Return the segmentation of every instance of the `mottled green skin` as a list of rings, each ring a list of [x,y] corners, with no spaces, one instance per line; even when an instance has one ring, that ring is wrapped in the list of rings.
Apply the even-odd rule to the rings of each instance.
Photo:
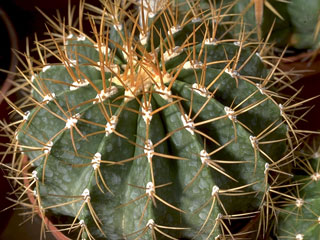
[[[291,44],[295,47],[299,49],[316,48],[320,48],[320,33],[315,39],[314,37],[316,26],[319,22],[320,10],[320,0],[311,0],[307,1],[299,0],[293,0],[292,3],[288,4],[287,9],[290,17],[290,21],[292,25],[293,32],[291,38]]]
[[[263,19],[261,27],[262,37],[265,38],[268,34],[271,28],[273,22],[275,19],[275,24],[272,30],[272,33],[269,41],[276,42],[278,46],[284,47],[288,45],[298,49],[314,49],[319,47],[320,39],[320,35],[314,38],[315,31],[318,20],[319,22],[320,6],[320,0],[292,0],[287,3],[280,2],[276,0],[268,1],[281,16],[284,19],[281,19],[277,16],[264,5]],[[256,22],[254,10],[254,5],[243,15],[243,21],[246,26],[246,30],[249,31],[256,27],[255,22]],[[251,1],[249,0],[239,0],[231,10],[234,13],[241,14]],[[228,1],[223,2],[229,3]]]
[[[277,235],[279,239],[288,239],[296,238],[297,235],[302,235],[304,240],[319,240],[320,236],[320,217],[320,180],[312,180],[311,176],[306,176],[300,175],[295,177],[298,181],[300,183],[297,198],[303,199],[304,203],[301,207],[297,207],[294,201],[281,210],[281,212],[279,215],[278,234]],[[319,164],[320,158],[315,158],[310,160],[313,164],[314,169],[314,173],[319,173]]]
[[[69,87],[72,82],[69,72],[61,62],[36,75],[35,86],[40,89],[55,93],[55,100],[34,108],[17,135],[20,145],[43,148],[43,143],[47,143],[56,133],[65,128],[66,123],[55,115],[68,119],[61,110],[68,112],[69,117],[80,112],[80,118],[75,125],[84,136],[98,132],[83,139],[74,128],[66,129],[53,140],[53,145],[47,159],[43,156],[34,162],[39,180],[41,203],[45,207],[74,200],[69,196],[80,196],[86,188],[90,190],[91,203],[101,222],[105,237],[97,228],[87,207],[82,210],[76,223],[82,218],[93,236],[97,239],[122,239],[127,235],[145,227],[148,219],[154,219],[156,224],[173,227],[184,227],[188,230],[162,230],[174,237],[206,239],[215,223],[219,213],[226,214],[216,202],[206,225],[200,234],[196,236],[208,215],[211,203],[198,211],[211,197],[212,186],[216,186],[224,190],[246,185],[242,190],[244,194],[235,196],[219,195],[220,200],[228,214],[244,213],[258,210],[262,203],[262,198],[268,186],[265,185],[265,158],[259,153],[255,163],[254,150],[249,139],[250,135],[256,136],[273,122],[280,123],[282,119],[278,105],[260,92],[255,83],[238,78],[238,82],[227,73],[223,73],[209,91],[218,90],[201,111],[194,122],[199,122],[221,116],[225,117],[196,128],[217,141],[221,146],[234,139],[235,127],[238,139],[209,158],[231,162],[218,164],[238,182],[232,180],[208,166],[204,166],[200,174],[188,188],[184,190],[201,167],[200,151],[204,149],[203,137],[197,133],[193,135],[186,130],[181,119],[181,106],[187,114],[192,105],[191,116],[194,116],[208,99],[197,93],[191,86],[203,75],[206,87],[222,71],[226,63],[208,65],[205,71],[198,69],[182,69],[171,89],[173,96],[183,97],[180,106],[175,103],[154,114],[149,127],[148,138],[155,144],[173,131],[178,130],[154,149],[155,152],[183,158],[178,160],[157,156],[152,157],[153,170],[156,186],[167,183],[171,184],[156,190],[157,196],[187,213],[182,213],[171,208],[156,200],[157,207],[150,200],[140,224],[138,224],[147,200],[147,196],[126,206],[118,207],[145,193],[145,185],[151,181],[150,166],[143,148],[146,138],[146,124],[141,114],[142,110],[139,102],[151,95],[151,102],[153,111],[170,103],[152,89],[147,93],[138,95],[136,99],[126,102],[118,96],[124,96],[123,86],[115,85],[119,92],[102,103],[83,102],[96,98],[97,91],[90,85],[71,91]],[[90,79],[97,89],[102,89],[102,73],[91,65],[95,62],[100,62],[98,53],[89,40],[81,41],[75,39],[68,39],[67,50],[71,59],[77,59],[77,68]],[[221,43],[217,45],[203,45],[207,62],[231,59],[236,55],[239,47],[232,43]],[[100,170],[105,181],[112,192],[101,192],[97,186],[91,161],[93,154],[100,152],[103,160],[118,162],[137,156],[133,161],[129,161],[121,165],[112,165],[101,163]],[[251,129],[251,133],[237,122],[233,122],[225,115],[224,106],[235,106],[251,95],[237,110],[266,98],[263,103],[246,112],[239,115],[237,119]],[[245,76],[252,76],[264,78],[268,72],[258,56],[254,55],[238,74]],[[116,131],[127,138],[125,139],[113,133],[106,136],[103,127],[87,122],[105,125],[107,121],[101,109],[104,108],[108,115],[119,115]],[[285,142],[265,144],[260,148],[275,161],[282,157],[285,150]],[[76,217],[83,200],[76,203],[50,209],[53,213]],[[174,68],[182,63],[190,50],[185,49],[183,53],[163,63],[158,55],[161,64],[165,64],[167,72],[174,72]],[[183,42],[198,24],[190,22],[179,32],[172,36],[176,44]],[[263,140],[284,139],[287,129],[284,124]],[[201,27],[196,34],[197,41],[191,51],[195,51],[198,57],[203,39]],[[250,48],[243,48],[237,66],[241,66],[251,54]],[[126,63],[120,49],[116,49],[113,62],[120,65]],[[30,151],[23,147],[30,160],[42,155],[43,151]],[[205,148],[208,154],[219,147],[207,139]],[[35,90],[32,95],[36,101],[43,102],[42,98]],[[110,35],[114,39],[118,34],[112,26]],[[221,231],[218,225],[211,237],[217,236]],[[150,230],[140,239],[151,239]],[[110,73],[105,73],[106,84],[109,86]],[[45,180],[41,177],[45,162]],[[139,235],[135,234],[127,237],[132,240]],[[79,72],[72,67],[75,75],[79,78]],[[161,234],[155,233],[159,239],[165,238]],[[71,135],[77,151],[76,155],[72,142]],[[204,61],[204,53],[199,60]],[[146,46],[151,46],[150,39]],[[116,48],[111,43],[110,48]],[[153,44],[158,44],[156,39]]]

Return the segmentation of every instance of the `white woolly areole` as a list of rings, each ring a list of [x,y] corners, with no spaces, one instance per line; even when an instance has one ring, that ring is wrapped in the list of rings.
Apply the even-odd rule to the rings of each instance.
[[[110,119],[110,121],[108,121],[105,128],[106,136],[110,135],[111,133],[115,131],[117,122],[118,122],[118,117],[115,115],[113,115]]]
[[[142,111],[142,116],[146,124],[150,124],[151,120],[152,120],[152,107],[151,103],[147,103],[143,102]]]
[[[102,102],[114,95],[117,94],[118,90],[118,88],[114,86],[113,86],[106,88],[106,91],[102,90],[97,94],[94,101],[93,100],[93,104],[96,104],[98,102]]]
[[[264,174],[267,174],[268,171],[270,166],[269,163],[265,163],[265,167]]]
[[[318,172],[316,172],[310,176],[313,181],[319,181],[320,179],[320,173]]]
[[[284,114],[284,108],[282,104],[277,105],[279,106],[280,111],[280,115],[283,116]]]
[[[253,148],[257,148],[258,144],[259,144],[258,139],[254,136],[249,136],[250,142]]]
[[[23,119],[25,121],[27,121],[30,114],[30,111],[26,111],[24,114]]]
[[[201,150],[200,153],[200,159],[202,163],[202,164],[206,164],[206,165],[208,164],[208,160],[210,160],[210,157],[206,150]]]
[[[46,104],[51,101],[56,97],[55,93],[50,93],[46,95],[45,95],[43,99],[43,102],[47,103]]]
[[[115,24],[114,26],[116,30],[121,31],[123,28],[122,24],[118,23],[120,24]]]
[[[104,45],[101,45],[99,49],[99,47],[98,44],[94,44],[95,49],[99,52],[101,51],[104,55],[105,55],[110,52],[110,48],[108,48]]]
[[[303,207],[304,201],[304,200],[300,198],[296,199],[296,204],[295,204],[299,209],[302,205]]]
[[[236,41],[232,43],[236,46],[240,46],[240,42],[238,41]]]
[[[118,73],[120,72],[120,67],[116,64],[110,64],[104,68],[108,69],[107,70],[107,72]]]
[[[204,97],[206,97],[210,95],[210,94],[206,88],[201,86],[196,83],[195,82],[192,86],[192,88],[195,92]]]
[[[73,83],[70,87],[70,91],[72,91],[76,90],[81,87],[83,87],[89,85],[89,82],[86,80],[82,81],[84,80],[78,80],[80,81],[73,82]]]
[[[193,136],[194,134],[194,122],[189,118],[187,114],[183,114],[185,115],[181,115],[181,120],[186,130],[190,132]]]
[[[97,154],[96,152],[91,162],[92,164],[93,169],[95,170],[99,168],[100,167],[101,159],[101,153],[97,152]]]
[[[83,197],[83,201],[84,200],[87,202],[90,198],[90,193],[89,189],[86,188],[81,195]]]
[[[195,17],[192,19],[192,23],[197,23],[202,21],[201,18],[197,17]]]
[[[134,88],[129,88],[125,90],[124,95],[125,98],[124,101],[127,102],[135,98],[135,93],[134,95],[135,91]]]
[[[204,64],[200,61],[188,61],[184,63],[183,68],[186,69],[192,69],[190,68],[195,69],[201,69],[203,65]]]
[[[163,54],[164,60],[165,61],[167,61],[177,56],[181,53],[183,52],[183,48],[180,48],[180,46],[176,46],[172,49],[170,49]]]
[[[75,126],[77,124],[79,117],[80,119],[80,114],[78,113],[73,116],[69,118],[68,118],[66,123],[65,128],[70,129],[70,128]]]
[[[225,68],[225,73],[229,74],[232,78],[234,78],[240,76],[240,75],[236,70],[232,70],[227,68],[226,70]]]
[[[167,83],[171,81],[172,79],[171,75],[168,73],[164,74],[162,76],[162,80],[161,82],[161,76],[157,74],[156,73],[153,77],[153,82],[160,83],[162,82],[163,81],[165,83]],[[158,88],[156,85],[156,89],[163,89],[161,87]],[[166,86],[164,89],[167,89]],[[171,94],[171,90],[169,93]]]
[[[320,215],[317,220],[320,225]]]
[[[72,59],[68,58],[67,61],[63,61],[63,64],[67,66],[70,65],[71,66],[75,66],[77,64],[77,60],[76,59]]]
[[[296,240],[303,240],[304,239],[304,235],[302,234],[297,234],[296,236]]]
[[[177,33],[178,32],[181,30],[181,26],[179,25],[175,25],[177,26],[172,26],[168,32],[168,35]]]
[[[72,39],[73,38],[73,34],[72,33],[68,35],[67,38],[68,39]]]
[[[34,82],[35,78],[35,76],[33,74],[31,77],[31,82]]]
[[[155,225],[155,223],[153,219],[149,219],[146,225],[149,229],[153,229]]]
[[[212,38],[209,38],[205,39],[205,45],[217,45],[216,39]]]
[[[212,194],[210,195],[215,196],[217,193],[218,195],[219,190],[220,190],[218,186],[214,185],[216,186],[213,186],[212,190]]]
[[[265,91],[266,89],[264,87],[263,88],[261,84],[256,83],[256,86],[262,95],[265,95]]]
[[[99,61],[95,63],[98,65],[96,66],[97,65],[93,65],[93,66],[96,70],[101,71],[101,66],[103,66],[104,70],[104,72],[111,72],[110,69],[111,69],[115,72],[117,73],[118,70],[117,69],[115,65],[116,64],[112,64],[108,65],[108,66],[103,63],[101,65],[101,62]]]
[[[150,197],[152,197],[152,195],[155,191],[155,188],[153,183],[152,182],[148,182],[146,186],[146,194]]]
[[[153,144],[151,140],[149,139],[148,139],[145,144],[144,149],[144,153],[146,154],[148,161],[149,162],[150,162],[154,154]]]
[[[146,45],[147,43],[148,38],[148,34],[143,33],[141,32],[139,36],[140,42],[142,45]]]
[[[30,174],[32,174],[32,178],[37,181],[38,180],[37,173],[38,175],[37,171],[34,171]]]
[[[51,68],[51,65],[46,65],[48,66],[44,66],[42,70],[42,72],[46,72],[47,70]]]
[[[52,149],[53,143],[54,142],[50,141],[43,147],[43,152],[46,154],[50,153],[51,149]]]
[[[164,88],[160,87],[157,87],[155,84],[155,87],[154,87],[156,91],[160,94],[161,97],[169,102],[172,102],[172,98],[170,97],[172,94],[172,92],[167,89],[169,88],[165,87]]]
[[[86,37],[84,35],[80,35],[77,37],[77,41],[85,41]]]
[[[213,239],[218,240],[219,240],[221,236],[219,235],[221,234],[218,235]]]
[[[312,156],[312,158],[319,158],[320,156],[320,151],[316,151]]]
[[[125,44],[121,47],[123,47],[122,53],[123,57],[126,61],[129,61],[129,55],[131,51],[132,53],[132,47],[129,46],[129,47]],[[135,63],[136,63],[136,56],[132,56],[132,62]]]
[[[148,18],[153,18],[157,15],[156,14],[155,12],[148,12]]]
[[[224,110],[226,113],[226,114],[230,120],[235,121],[236,121],[236,116],[234,115],[234,111],[230,108],[226,106],[225,105]]]
[[[17,131],[15,131],[14,134],[16,140],[18,141],[19,139],[19,132]],[[21,146],[20,148],[22,149]]]
[[[35,197],[37,198],[38,196],[36,189],[35,189],[32,191],[34,196]]]
[[[257,57],[258,56],[261,61],[263,60],[261,55],[257,52],[255,53]]]
[[[82,218],[79,222],[79,224],[82,228],[85,227],[85,223],[83,219]]]

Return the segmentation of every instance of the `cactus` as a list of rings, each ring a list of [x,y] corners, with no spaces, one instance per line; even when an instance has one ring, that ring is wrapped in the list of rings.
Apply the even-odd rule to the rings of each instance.
[[[33,60],[26,54],[27,71],[21,71],[26,86],[31,87],[31,96],[19,107],[12,104],[16,112],[22,116],[11,145],[17,157],[13,165],[19,170],[13,170],[14,178],[20,183],[21,173],[29,169],[26,179],[30,180],[19,199],[23,198],[24,194],[32,192],[37,201],[34,207],[43,216],[50,214],[67,216],[71,219],[64,229],[78,230],[76,238],[101,239],[126,239],[181,238],[212,239],[235,234],[232,224],[234,218],[250,218],[264,208],[269,186],[269,170],[278,169],[277,162],[284,159],[288,150],[287,140],[294,146],[298,140],[293,130],[294,125],[286,110],[292,110],[292,99],[273,91],[287,86],[288,75],[278,70],[277,66],[262,57],[266,46],[249,42],[243,32],[237,40],[224,33],[228,25],[220,15],[220,7],[211,5],[204,9],[197,4],[188,2],[186,14],[181,17],[176,5],[170,2],[148,4],[142,1],[141,11],[127,10],[128,4],[105,1],[103,10],[87,5],[97,15],[89,15],[93,36],[87,35],[80,29],[51,21],[57,33],[49,32],[50,41],[37,43],[40,61]],[[30,159],[24,167],[19,160],[26,156]],[[57,59],[55,63],[49,63],[53,57]]]
[[[293,46],[299,49],[303,49],[310,48],[314,49],[320,47],[320,33],[319,35],[320,27],[320,1],[316,0],[306,2],[299,0],[295,0],[288,4],[287,10],[290,16],[290,21],[293,26],[293,32],[291,36],[290,43]]]
[[[290,41],[290,37],[292,33],[292,29],[290,15],[287,10],[288,3],[281,1],[275,0],[263,1],[259,1],[240,0],[234,2],[234,7],[230,10],[237,15],[232,19],[239,22],[239,19],[243,21],[245,25],[248,32],[252,31],[257,28],[257,33],[254,37],[261,39],[267,39],[270,31],[273,31],[269,38],[271,42],[276,42],[278,46],[285,47],[288,43]],[[238,34],[238,31],[235,31],[234,34]]]
[[[278,217],[278,229],[277,233],[279,239],[295,239],[299,240],[308,239],[313,240],[319,239],[320,233],[320,180],[320,173],[319,169],[320,159],[319,142],[315,141],[317,147],[313,148],[309,147],[309,149],[303,153],[303,158],[300,164],[299,171],[295,177],[296,183],[294,185],[297,191],[291,190],[290,193],[284,195],[286,199],[284,200],[285,204]],[[295,195],[291,193],[295,191]],[[311,148],[312,149],[311,153],[309,153]],[[303,173],[301,169],[305,170]]]
[[[319,33],[320,29],[320,4],[319,0],[313,0],[305,1],[301,0],[281,1],[277,0],[261,1],[237,0],[239,1],[222,1],[227,6],[233,5],[227,11],[234,14],[229,20],[238,21],[242,18],[247,30],[250,31],[257,27],[261,32],[261,37],[266,39],[270,30],[273,30],[269,40],[276,42],[278,46],[283,47],[288,45],[298,49],[315,49],[320,47],[320,37]],[[238,34],[240,31],[234,31],[233,34]],[[273,20],[276,23],[273,25]]]

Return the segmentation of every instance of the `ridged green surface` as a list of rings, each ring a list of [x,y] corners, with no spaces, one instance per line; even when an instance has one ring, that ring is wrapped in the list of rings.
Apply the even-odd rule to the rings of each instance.
[[[263,3],[263,16],[261,26],[262,38],[266,38],[271,29],[273,22],[275,23],[272,29],[272,33],[270,36],[270,41],[275,42],[278,46],[283,47],[288,45],[298,49],[315,49],[319,47],[320,37],[318,27],[319,29],[319,24],[320,0],[291,0],[286,2],[277,0],[270,0]],[[250,31],[259,26],[256,25],[255,7],[253,1],[245,0],[238,0],[236,1],[223,1],[223,4],[227,6],[231,4],[234,4],[229,13],[235,13],[235,17],[229,18],[236,21],[240,24],[242,18],[246,31]],[[237,35],[240,31],[234,31],[233,34]]]
[[[293,239],[291,238],[302,240],[318,240],[320,237],[320,225],[319,227],[320,219],[320,179],[319,164],[320,158],[314,155],[315,158],[304,160],[306,161],[310,161],[310,164],[307,163],[306,165],[313,166],[309,170],[309,175],[298,175],[294,177],[299,180],[296,182],[299,184],[297,188],[298,190],[295,198],[288,203],[281,211],[279,215],[278,234],[278,239]],[[317,154],[319,155],[319,151]]]
[[[319,30],[315,29],[319,28],[320,5],[320,1],[318,0],[302,1],[304,0],[294,0],[288,5],[287,9],[290,16],[290,19],[293,26],[293,33],[291,39],[293,46],[299,49],[303,49],[310,48],[315,49],[320,47],[320,39]]]
[[[52,212],[73,217],[77,223],[82,219],[95,239],[136,239],[151,239],[153,230],[159,239],[166,238],[165,233],[176,238],[180,237],[202,239],[213,238],[221,234],[220,215],[254,212],[262,206],[263,196],[267,188],[265,172],[266,162],[272,163],[265,155],[275,161],[282,158],[286,144],[282,141],[262,145],[260,149],[264,155],[253,147],[249,137],[258,135],[267,128],[274,130],[262,141],[286,139],[287,126],[283,124],[279,106],[270,96],[260,91],[258,79],[266,79],[268,71],[258,56],[248,47],[243,47],[235,69],[245,64],[235,77],[224,70],[229,61],[236,58],[240,48],[237,44],[220,42],[215,45],[204,44],[205,21],[212,21],[209,17],[203,17],[201,22],[190,22],[181,26],[181,30],[174,34],[162,34],[168,28],[160,22],[166,21],[162,12],[153,19],[149,19],[151,27],[147,44],[135,43],[132,51],[123,49],[119,36],[128,32],[118,32],[110,26],[110,55],[106,57],[105,74],[95,68],[105,56],[94,47],[93,40],[79,38],[75,35],[67,40],[66,51],[69,59],[76,60],[75,63],[49,65],[35,76],[33,96],[37,106],[33,108],[19,131],[18,140],[23,150],[34,164],[37,174],[42,206]],[[150,66],[163,74],[164,68],[173,80],[169,81],[161,87],[171,87],[171,94],[168,98],[156,88],[157,82],[131,99],[124,98],[126,88],[113,77],[122,78],[129,67],[134,67],[133,60],[125,56],[127,51],[142,59],[130,75],[136,77],[141,70],[148,80]],[[161,56],[165,50],[164,45],[169,41],[177,45],[188,44],[179,55],[169,60]],[[118,91],[100,103],[96,96],[103,88],[103,78],[107,88]],[[181,64],[194,59],[208,64],[200,68],[183,68]],[[151,103],[152,119],[149,124],[144,120],[145,102]],[[69,87],[79,78],[91,82],[86,86],[73,90]],[[196,126],[193,130],[183,124],[184,114],[190,114]],[[226,113],[226,106],[244,110],[233,119]],[[149,181],[156,185],[154,199],[146,195],[146,187]],[[106,125],[110,124],[112,116],[117,116],[116,130],[106,134]],[[151,218],[165,234],[145,226]],[[201,161],[203,149],[209,154],[212,167]],[[97,153],[101,153],[102,164],[95,170],[93,160]],[[194,84],[200,84],[209,88],[203,97]],[[159,62],[149,63],[147,59],[148,52],[155,54]],[[152,141],[154,154],[148,157],[148,148],[146,143]],[[43,102],[43,96],[54,93],[55,97],[47,102]],[[90,193],[90,201],[86,202],[83,195],[86,188]],[[110,68],[113,63],[121,69],[119,74]],[[213,187],[221,189],[216,195],[211,196]],[[176,227],[184,229],[164,229],[160,226]],[[164,50],[154,51],[158,46]],[[109,189],[104,188],[103,180]],[[83,237],[88,233],[84,230]]]

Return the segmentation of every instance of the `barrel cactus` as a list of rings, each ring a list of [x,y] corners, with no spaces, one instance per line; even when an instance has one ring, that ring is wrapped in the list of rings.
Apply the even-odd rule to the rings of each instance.
[[[278,234],[278,239],[295,239],[300,240],[307,239],[314,240],[319,239],[320,233],[320,180],[320,159],[319,138],[308,149],[306,148],[302,156],[299,169],[299,173],[296,174],[295,178],[296,182],[292,184],[293,188],[287,193],[282,195],[286,198],[281,202],[285,202],[284,206],[279,215]]]
[[[249,219],[267,207],[270,182],[269,172],[280,172],[277,162],[283,162],[288,151],[287,142],[293,147],[299,139],[293,134],[294,123],[287,111],[296,108],[290,105],[294,98],[281,95],[274,90],[289,86],[288,75],[277,69],[277,65],[262,59],[267,45],[249,41],[243,30],[238,39],[230,38],[226,31],[231,23],[225,22],[219,5],[210,4],[205,10],[196,3],[188,2],[186,15],[179,15],[180,3],[157,1],[139,1],[137,8],[127,9],[129,5],[122,1],[103,1],[104,7],[99,9],[88,4],[88,10],[94,12],[88,17],[93,30],[90,35],[74,27],[51,21],[57,32],[49,32],[49,41],[37,42],[39,61],[27,56],[27,71],[20,71],[27,85],[31,87],[31,94],[27,101],[14,109],[21,115],[11,147],[15,149],[15,157],[28,157],[28,164],[16,161],[13,173],[18,182],[27,168],[29,181],[21,194],[32,193],[36,201],[34,208],[43,216],[50,214],[66,216],[70,219],[61,230],[78,231],[77,238],[98,239],[222,239],[237,232],[232,223],[236,219]],[[267,223],[266,214],[261,214],[262,218],[259,229],[264,230]]]

